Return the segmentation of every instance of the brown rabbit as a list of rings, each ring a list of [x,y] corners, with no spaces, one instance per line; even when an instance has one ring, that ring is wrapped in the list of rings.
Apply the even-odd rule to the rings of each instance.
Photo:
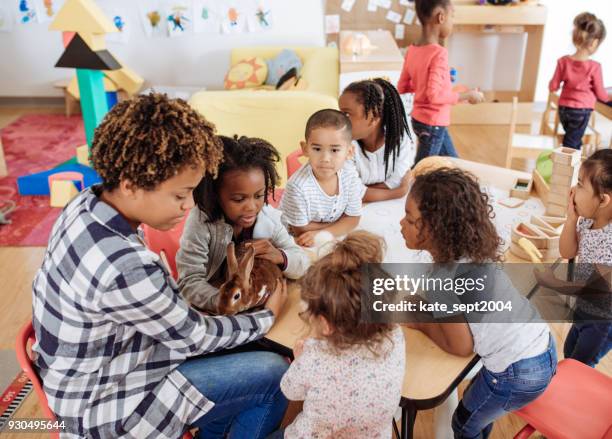
[[[255,266],[254,248],[239,243],[236,253],[234,243],[230,243],[227,248],[227,280],[219,288],[218,314],[232,315],[263,304],[267,298],[274,290],[282,277],[282,273],[279,267],[272,262],[264,259],[258,258]]]

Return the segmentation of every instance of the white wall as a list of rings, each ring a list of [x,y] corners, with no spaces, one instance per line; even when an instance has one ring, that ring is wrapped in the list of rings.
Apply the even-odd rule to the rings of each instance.
[[[554,73],[557,59],[564,55],[574,53],[575,49],[571,39],[573,18],[580,13],[586,11],[593,13],[604,21],[608,35],[593,57],[593,59],[601,63],[603,68],[604,84],[608,87],[612,86],[612,2],[608,0],[539,0],[548,7],[548,17],[546,25],[536,91],[536,101],[546,101],[548,93],[548,84]]]
[[[150,39],[145,36],[142,26],[136,15],[138,11],[136,0],[96,0],[100,6],[121,6],[132,19],[133,25],[127,45],[111,42],[107,43],[108,49],[127,65],[146,79],[147,83],[157,85],[201,86],[218,88],[222,87],[223,77],[229,66],[229,50],[234,47],[256,45],[286,45],[323,46],[325,41],[323,31],[323,6],[321,0],[268,0],[268,4],[273,12],[273,28],[264,32],[233,35],[211,34],[194,34],[176,38]],[[52,87],[53,82],[70,77],[74,73],[67,69],[58,69],[53,67],[63,51],[61,33],[48,31],[48,23],[15,27],[12,33],[0,33],[0,96],[60,96],[62,92]]]

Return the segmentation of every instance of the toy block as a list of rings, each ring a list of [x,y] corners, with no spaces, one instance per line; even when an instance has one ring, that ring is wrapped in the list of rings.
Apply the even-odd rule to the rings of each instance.
[[[54,67],[59,67],[94,70],[115,70],[121,68],[117,60],[106,50],[95,51],[90,48],[79,34],[77,33],[72,39]]]
[[[139,92],[144,83],[144,79],[138,75],[132,70],[130,68],[126,67],[120,62],[123,67],[117,70],[105,71],[105,75],[115,83],[120,90],[124,90],[131,96]]]
[[[524,259],[528,261],[532,261],[531,256],[517,243],[511,241],[510,248],[510,252],[519,258]],[[560,257],[559,250],[554,248],[550,249],[538,249],[542,256],[542,261],[554,261]]]
[[[500,205],[510,208],[515,208],[519,207],[524,204],[525,200],[520,198],[510,197],[511,198],[503,199],[498,201]]]
[[[75,75],[70,81],[67,86],[66,90],[70,95],[73,99],[80,100],[80,94],[78,86],[78,81]],[[117,84],[108,77],[104,76],[103,79],[103,83],[105,91],[110,92],[114,92],[119,91]]]
[[[581,154],[580,150],[576,150],[572,148],[564,147],[560,147],[553,150],[552,158],[554,163],[559,163],[559,164],[575,166],[580,164],[581,158]]]
[[[551,203],[561,205],[567,205],[569,201],[569,192],[564,194],[560,194],[552,192],[549,195],[548,199],[548,203]]]
[[[55,207],[63,207],[79,193],[75,185],[72,181],[66,180],[57,180],[52,182],[50,190],[50,206]]]
[[[93,51],[101,51],[106,49],[105,35],[103,34],[83,33],[79,33],[79,35],[85,42],[89,48]]]
[[[102,34],[114,32],[118,32],[117,28],[110,19],[108,19],[100,8],[96,4],[93,0],[68,0],[58,12],[55,18],[49,26],[50,30],[66,31],[86,33],[93,33]]]
[[[93,168],[77,163],[69,162],[45,171],[24,176],[18,177],[17,180],[18,191],[20,195],[49,195],[49,190],[48,177],[53,174],[60,172],[70,172],[68,171],[80,172],[84,177],[84,183],[86,188],[94,184],[100,183],[101,179]]]
[[[537,248],[546,248],[546,241],[549,237],[539,229],[539,228],[532,224],[522,222],[513,227],[511,234],[511,242],[518,242],[518,239],[525,238],[531,241],[535,244]]]
[[[555,163],[553,167],[553,172],[552,170],[553,175],[574,176],[574,174],[577,174],[579,170],[579,166],[565,165],[559,163]]]
[[[554,170],[550,182],[551,190],[554,185],[557,185],[571,187],[573,182],[574,182],[574,175],[559,175],[554,173]]]
[[[77,69],[77,76],[81,98],[81,105],[87,142],[91,146],[93,141],[94,131],[108,111],[108,105],[103,85],[103,73],[98,70],[93,70]]]
[[[538,196],[544,204],[546,203],[548,194],[550,190],[550,186],[545,180],[537,169],[532,172],[533,181],[533,185]]]
[[[556,230],[558,229],[552,225],[541,216],[537,215],[532,215],[530,223],[536,226],[540,229],[540,230],[549,232],[550,233],[558,235],[560,234],[560,231]]]
[[[556,216],[565,216],[567,211],[567,205],[561,205],[549,202],[547,206],[546,207],[546,213],[547,215]]]
[[[510,192],[510,196],[513,197],[523,199],[528,199],[530,195],[533,179],[528,179],[518,178]]]
[[[76,155],[78,163],[82,164],[86,166],[91,166],[89,158],[90,156],[89,146],[86,144],[80,146],[76,148]]]

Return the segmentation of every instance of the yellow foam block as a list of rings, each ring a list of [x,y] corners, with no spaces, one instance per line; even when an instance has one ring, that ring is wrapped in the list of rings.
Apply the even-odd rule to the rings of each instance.
[[[90,154],[88,145],[86,144],[80,146],[76,148],[76,152],[77,162],[84,165],[89,166],[91,166],[89,158]]]
[[[63,207],[73,198],[79,193],[73,181],[65,180],[54,180],[51,185],[50,196],[50,205],[53,207]]]
[[[63,7],[59,11],[49,27],[50,30],[78,32],[85,34],[89,33],[98,34],[102,34],[114,32],[118,32],[117,27],[105,15],[93,0],[67,0]]]
[[[78,86],[78,81],[75,75],[70,81],[66,90],[73,97],[78,100],[80,100],[80,94]],[[115,82],[109,78],[105,76],[103,80],[105,91],[117,91],[120,89]]]
[[[124,65],[120,60],[119,63],[123,66],[121,69],[112,71],[104,71],[105,76],[106,76],[116,83],[119,89],[124,90],[131,96],[137,93],[141,88],[145,80],[132,70]]]
[[[83,39],[90,49],[94,51],[98,51],[105,50],[106,46],[105,35],[103,34],[83,33],[79,33],[79,36]]]

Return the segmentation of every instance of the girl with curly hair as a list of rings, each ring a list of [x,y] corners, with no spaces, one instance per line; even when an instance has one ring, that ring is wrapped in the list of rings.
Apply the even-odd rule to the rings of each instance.
[[[516,410],[533,400],[545,390],[556,370],[556,355],[555,344],[546,323],[523,323],[484,316],[479,321],[461,314],[430,323],[409,323],[410,327],[422,331],[447,352],[463,356],[478,354],[484,365],[464,393],[451,421],[456,438],[488,438],[495,420],[508,412]],[[487,194],[482,192],[474,176],[458,169],[443,168],[416,177],[407,198],[405,218],[401,222],[402,232],[408,248],[429,251],[436,265],[447,267],[461,262],[479,264],[501,261],[500,240],[492,221],[493,210]],[[509,290],[514,291],[512,286],[499,270],[488,270],[497,274],[492,288],[485,288],[478,299],[490,299]],[[522,296],[512,301],[513,306],[530,306]],[[463,268],[464,272],[473,268]]]

